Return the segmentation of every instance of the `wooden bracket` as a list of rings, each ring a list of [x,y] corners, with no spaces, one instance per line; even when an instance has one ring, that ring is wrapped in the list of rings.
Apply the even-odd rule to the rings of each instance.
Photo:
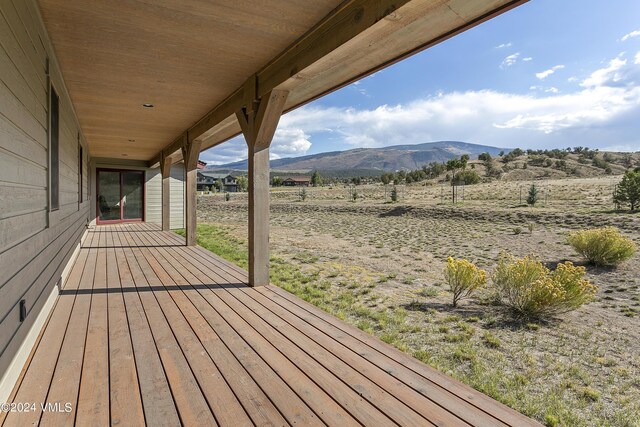
[[[287,91],[274,89],[261,99],[248,102],[248,104],[240,110],[235,113],[246,141],[248,145],[253,146],[257,150],[269,147],[281,116],[288,95]]]

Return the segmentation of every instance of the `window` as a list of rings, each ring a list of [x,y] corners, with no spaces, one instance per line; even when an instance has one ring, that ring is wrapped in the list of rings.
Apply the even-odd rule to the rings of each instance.
[[[82,145],[79,144],[79,148],[78,179],[78,202],[81,203],[83,202],[83,149]]]
[[[49,134],[50,184],[49,188],[50,194],[50,210],[54,211],[59,209],[59,97],[52,85],[51,87],[50,94],[50,123]]]

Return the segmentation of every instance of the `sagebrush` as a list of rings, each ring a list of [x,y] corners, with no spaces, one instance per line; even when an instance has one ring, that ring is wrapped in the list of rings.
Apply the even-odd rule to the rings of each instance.
[[[526,257],[518,259],[508,254],[502,254],[492,277],[497,297],[504,304],[523,316],[540,318],[561,314],[576,309],[592,299],[598,289],[585,278],[585,267],[575,266],[570,262],[561,263],[552,271],[534,257]]]
[[[569,233],[568,242],[578,253],[591,263],[600,266],[615,266],[630,258],[635,254],[636,248],[636,244],[630,239],[622,235],[616,227],[606,227],[604,228],[592,229],[573,232]]]
[[[448,284],[453,295],[453,299],[452,303],[455,308],[459,301],[464,298],[468,297],[478,289],[482,287],[486,284],[486,272],[467,260],[463,259],[454,259],[449,256],[444,272],[445,279]]]

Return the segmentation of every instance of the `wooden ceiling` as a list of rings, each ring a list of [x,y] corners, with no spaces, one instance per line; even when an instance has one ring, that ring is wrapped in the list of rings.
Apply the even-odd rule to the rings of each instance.
[[[279,88],[290,92],[285,109],[290,110],[450,37],[526,1],[521,0],[155,0],[39,0],[41,11],[92,156],[118,158],[125,152],[128,158],[157,163],[160,151],[177,152],[183,133],[203,140],[203,150],[240,133],[240,128],[234,114],[244,103],[243,85],[255,76],[255,85],[263,91]],[[154,108],[143,108],[143,103],[152,103]]]
[[[126,152],[129,159],[149,159],[239,86],[252,74],[298,38],[339,4],[340,0],[94,0],[39,0],[42,15],[56,52],[59,63],[92,155],[96,157],[119,157]],[[152,103],[154,108],[143,108],[143,103]]]

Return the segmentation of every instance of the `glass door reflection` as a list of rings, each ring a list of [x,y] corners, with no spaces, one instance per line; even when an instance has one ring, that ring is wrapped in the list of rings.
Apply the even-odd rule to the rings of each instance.
[[[97,170],[98,192],[97,201],[98,223],[113,223],[129,221],[141,221],[144,217],[144,171],[135,171]]]
[[[123,220],[132,220],[136,219],[141,220],[143,216],[143,173],[136,171],[131,172],[122,172],[122,193],[123,215]]]

